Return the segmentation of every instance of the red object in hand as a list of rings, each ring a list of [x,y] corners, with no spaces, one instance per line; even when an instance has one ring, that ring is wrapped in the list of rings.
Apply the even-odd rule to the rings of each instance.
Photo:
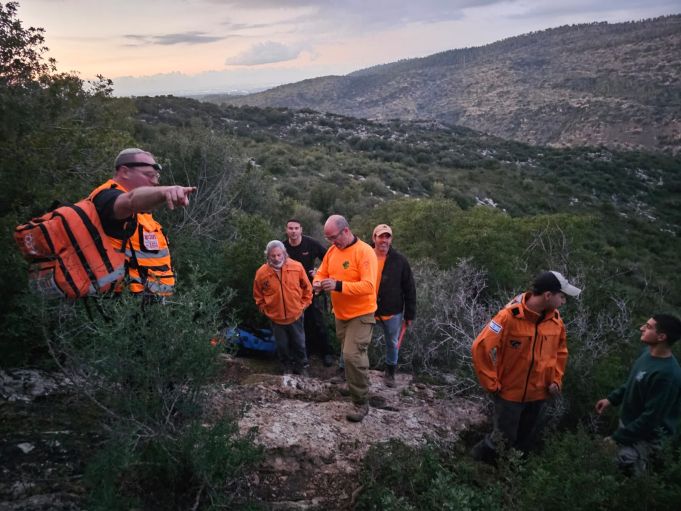
[[[401,346],[405,332],[406,332],[407,326],[406,322],[403,321],[398,339],[397,347],[398,351]]]

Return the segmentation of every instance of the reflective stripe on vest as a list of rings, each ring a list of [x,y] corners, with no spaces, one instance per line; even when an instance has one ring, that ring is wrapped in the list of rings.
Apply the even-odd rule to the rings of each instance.
[[[122,247],[123,240],[109,237],[115,249],[125,252],[126,263],[130,291],[134,293],[148,292],[165,296],[173,294],[175,282],[168,243],[160,224],[154,220],[151,213],[137,213],[136,218],[138,227],[125,243],[125,248]],[[129,191],[115,181],[111,179],[90,193],[89,197],[92,198],[105,189],[115,188],[125,193]],[[145,246],[145,239],[148,239],[147,245],[154,245],[151,247]]]
[[[169,251],[167,248],[154,253],[142,251],[134,251],[135,256],[138,260],[141,259],[159,259],[169,257]],[[125,254],[127,258],[132,258],[133,252],[128,248],[126,248]]]
[[[140,292],[147,291],[154,294],[170,295],[173,291],[175,282],[167,239],[159,223],[154,220],[151,213],[137,213],[138,228],[136,232],[129,240],[126,247],[126,255],[130,261],[128,272],[131,280],[130,287],[131,292]]]

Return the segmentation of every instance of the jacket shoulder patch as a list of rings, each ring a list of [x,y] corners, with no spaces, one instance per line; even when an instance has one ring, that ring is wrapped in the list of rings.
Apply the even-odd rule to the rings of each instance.
[[[502,326],[494,321],[495,320],[491,320],[489,324],[489,328],[495,333],[498,334],[501,332],[502,328]]]

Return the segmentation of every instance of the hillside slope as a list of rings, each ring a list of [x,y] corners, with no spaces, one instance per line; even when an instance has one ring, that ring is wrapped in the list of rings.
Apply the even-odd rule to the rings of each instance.
[[[681,14],[650,20],[617,24],[598,23],[560,27],[507,39],[483,47],[453,50],[418,59],[411,59],[366,69],[344,76],[328,76],[286,85],[256,94],[241,97],[209,96],[206,100],[241,105],[305,108],[370,119],[430,119],[468,127],[504,138],[540,145],[566,146],[603,145],[612,148],[643,148],[679,151],[681,142]]]

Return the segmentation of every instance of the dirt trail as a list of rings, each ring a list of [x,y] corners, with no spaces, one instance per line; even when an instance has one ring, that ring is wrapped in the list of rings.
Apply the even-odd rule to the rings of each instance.
[[[265,448],[266,458],[252,482],[255,493],[273,509],[349,509],[360,484],[358,477],[361,459],[372,445],[394,438],[411,445],[423,443],[428,437],[452,441],[457,439],[460,432],[485,420],[479,403],[457,398],[441,397],[437,387],[413,382],[410,375],[397,373],[395,389],[384,386],[382,372],[370,371],[370,412],[360,424],[348,422],[344,416],[352,407],[350,399],[339,394],[340,387],[327,381],[336,372],[313,362],[310,377],[277,374],[276,362],[224,356],[225,374],[234,384],[214,387],[212,398],[216,410],[246,410],[238,425],[243,433],[254,427],[258,430],[256,441]]]

